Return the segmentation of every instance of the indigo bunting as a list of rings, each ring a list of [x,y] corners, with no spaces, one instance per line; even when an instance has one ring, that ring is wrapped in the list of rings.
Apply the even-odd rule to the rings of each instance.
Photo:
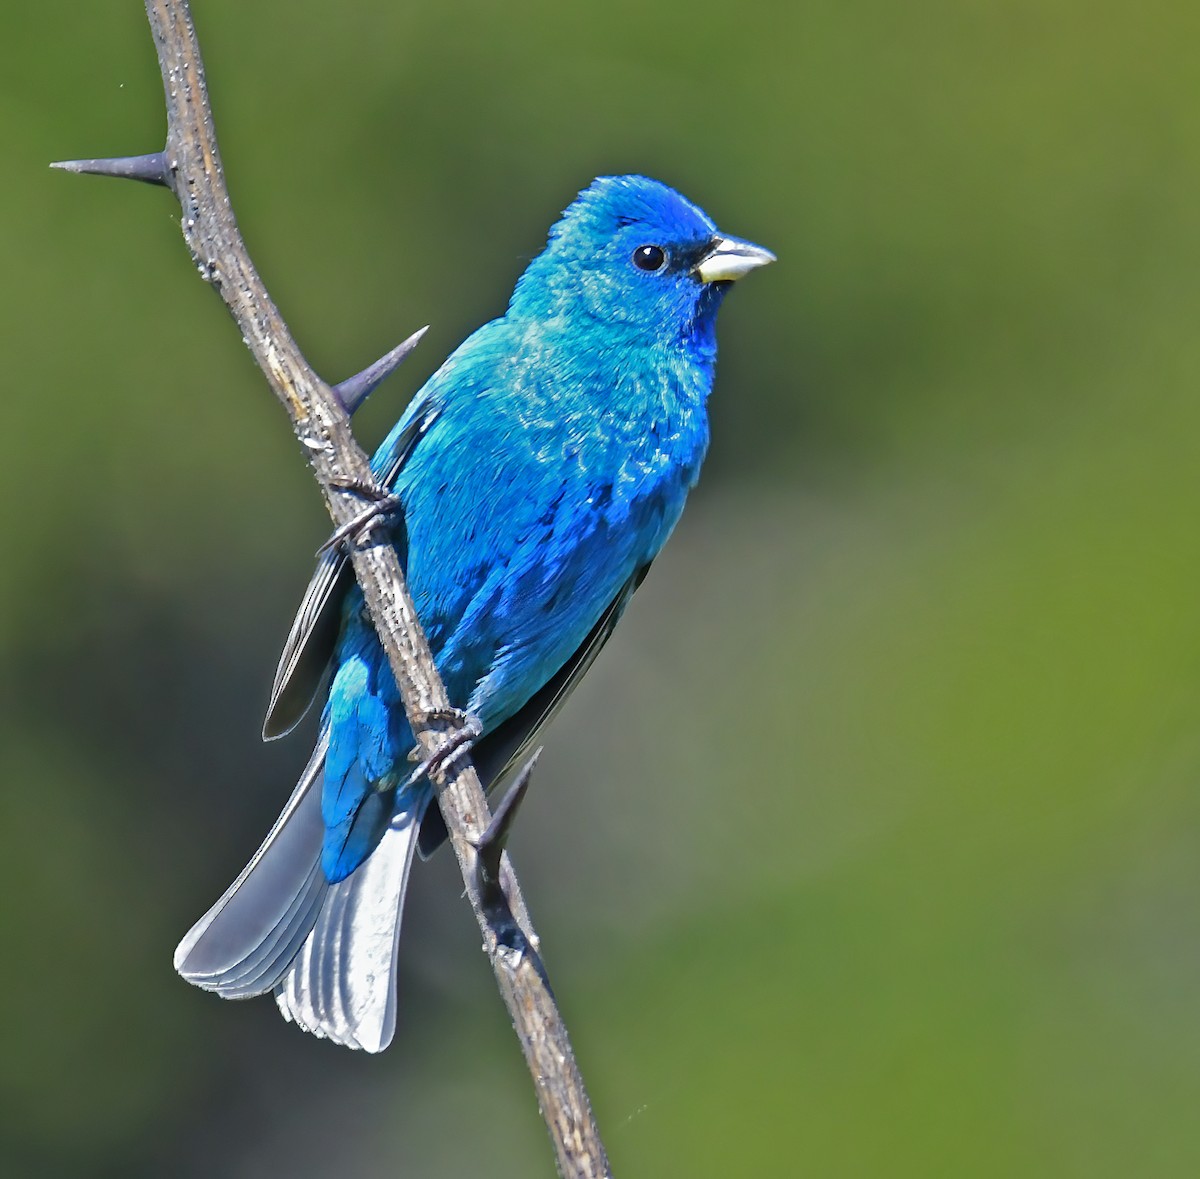
[[[472,716],[479,733],[472,755],[486,789],[502,779],[590,665],[675,525],[709,444],[706,404],[716,361],[715,316],[731,283],[774,256],[749,242],[722,235],[704,212],[663,183],[633,175],[598,178],[571,203],[515,287],[506,313],[473,333],[426,383],[375,454],[371,470],[402,506],[392,529],[416,607],[452,703]],[[321,559],[285,645],[264,729],[267,739],[289,731],[306,710],[328,667],[333,667],[316,748],[279,820],[237,880],[179,944],[174,965],[187,981],[231,999],[274,991],[282,1015],[318,1036],[375,1053],[388,1045],[395,1027],[395,968],[403,897],[415,850],[426,856],[446,837],[428,779],[412,780],[414,741],[393,678],[344,554],[332,550]]]

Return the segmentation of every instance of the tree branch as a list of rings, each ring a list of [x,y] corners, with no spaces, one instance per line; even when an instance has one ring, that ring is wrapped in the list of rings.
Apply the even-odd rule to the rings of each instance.
[[[197,39],[186,0],[145,0],[162,72],[169,127],[163,153],[114,161],[86,160],[55,165],[74,171],[120,176],[167,185],[181,202],[183,235],[199,272],[220,294],[266,379],[287,412],[337,528],[352,522],[363,501],[352,489],[373,485],[368,458],[352,437],[347,414],[416,344],[411,338],[369,369],[334,389],[321,380],[305,360],[253,266],[236,225],[223,176]],[[598,1179],[611,1173],[570,1043],[537,953],[538,944],[510,864],[499,854],[512,810],[505,811],[495,828],[477,774],[465,755],[433,774],[438,800],[500,991],[521,1043],[564,1179]],[[390,545],[367,537],[352,547],[353,568],[393,672],[414,734],[427,758],[452,736],[457,724],[406,587],[397,554]],[[504,888],[495,883],[498,864]]]

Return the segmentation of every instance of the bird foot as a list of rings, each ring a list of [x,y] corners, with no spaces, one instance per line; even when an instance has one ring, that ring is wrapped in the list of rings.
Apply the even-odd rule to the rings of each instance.
[[[418,764],[401,787],[401,793],[410,788],[423,778],[440,775],[457,759],[470,750],[482,734],[482,724],[477,717],[461,710],[451,708],[427,714],[427,718],[458,722],[459,727],[448,734],[440,747]]]
[[[386,492],[377,485],[360,479],[349,478],[335,481],[333,486],[350,491],[368,501],[362,510],[347,522],[339,526],[318,549],[316,554],[319,558],[337,547],[357,545],[362,542],[375,525],[402,510],[402,501],[397,494]]]
[[[479,720],[466,710],[456,708],[452,706],[431,708],[422,712],[417,719],[419,725],[424,727],[434,723],[446,725],[454,725],[460,728],[467,728],[480,725]]]

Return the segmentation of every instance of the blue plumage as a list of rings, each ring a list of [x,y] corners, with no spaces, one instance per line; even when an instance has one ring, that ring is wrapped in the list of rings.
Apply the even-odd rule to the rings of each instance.
[[[475,758],[486,783],[496,779],[585,671],[678,519],[709,444],[706,408],[716,357],[715,316],[730,281],[773,258],[757,246],[721,235],[706,214],[666,186],[641,176],[599,178],[572,203],[516,286],[506,315],[480,328],[453,353],[418,394],[372,460],[373,471],[401,498],[403,527],[397,531],[411,592],[452,702],[475,716],[483,727]],[[307,862],[276,864],[270,848],[287,826],[282,820],[242,877],[181,944],[175,962],[189,980],[228,995],[276,988],[284,1014],[319,1034],[377,1051],[390,1038],[395,1015],[390,968],[364,977],[353,948],[375,941],[379,962],[394,952],[405,874],[432,791],[425,781],[407,786],[414,744],[389,668],[341,557],[323,560],[285,648],[266,730],[270,736],[293,725],[331,654],[334,671],[322,722],[323,770],[309,770],[284,818],[305,830]],[[241,895],[272,892],[251,878],[273,874],[303,902],[249,904]],[[436,845],[441,829],[435,807],[419,837],[423,849]],[[402,865],[389,883],[373,865],[386,859]],[[299,955],[293,943],[304,921],[312,926]],[[320,785],[320,810],[306,797]],[[320,880],[311,862],[319,844]]]

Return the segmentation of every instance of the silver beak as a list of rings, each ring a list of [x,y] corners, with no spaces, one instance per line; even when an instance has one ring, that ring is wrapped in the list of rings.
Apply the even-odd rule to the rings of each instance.
[[[776,256],[769,251],[748,241],[731,237],[716,237],[708,252],[695,267],[694,272],[702,282],[733,281],[740,278],[751,270],[776,261]]]

